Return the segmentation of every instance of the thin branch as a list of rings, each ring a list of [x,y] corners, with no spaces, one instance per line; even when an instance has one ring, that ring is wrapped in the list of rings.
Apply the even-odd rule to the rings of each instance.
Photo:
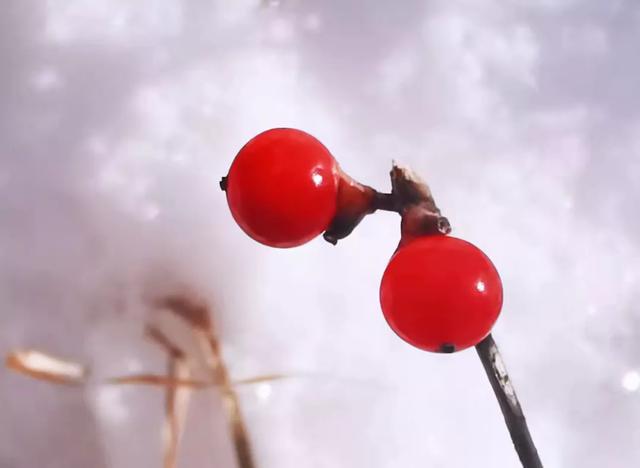
[[[399,212],[399,208],[396,201],[396,197],[391,193],[384,193],[376,191],[372,202],[374,211],[375,210],[394,212]]]
[[[392,192],[388,194],[379,192],[372,188],[358,183],[343,173],[340,187],[338,209],[340,215],[324,235],[326,240],[335,244],[337,240],[347,236],[365,216],[379,210],[398,212],[401,216],[401,241],[399,247],[415,238],[428,235],[442,235],[451,233],[451,227],[447,218],[442,215],[427,184],[411,170],[394,163],[390,173]],[[522,410],[493,338],[489,334],[476,348],[499,404],[515,448],[524,468],[543,468],[531,436]],[[444,345],[441,352],[454,352],[453,346]]]
[[[542,464],[533,441],[521,406],[504,364],[499,350],[491,334],[490,334],[475,347],[484,368],[492,388],[497,399],[516,451],[524,468],[543,468]]]

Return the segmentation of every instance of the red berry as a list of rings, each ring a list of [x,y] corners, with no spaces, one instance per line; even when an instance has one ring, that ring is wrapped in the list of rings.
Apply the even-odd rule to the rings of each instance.
[[[228,205],[235,220],[248,235],[257,241],[273,247],[293,247],[306,243],[327,229],[336,212],[338,184],[337,164],[330,152],[314,137],[302,131],[288,128],[276,128],[264,132],[254,137],[239,152],[233,162],[228,176],[226,189]]]
[[[447,236],[433,235],[418,238],[401,247],[391,259],[383,275],[380,290],[381,307],[388,324],[405,341],[424,350],[436,352],[452,352],[476,345],[489,333],[501,310],[503,296],[501,280],[497,271],[488,257],[475,246],[463,240]]]

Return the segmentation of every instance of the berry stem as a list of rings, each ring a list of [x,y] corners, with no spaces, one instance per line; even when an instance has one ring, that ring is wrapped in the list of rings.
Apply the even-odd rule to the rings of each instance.
[[[350,185],[372,193],[369,204],[356,209],[358,216],[351,217],[358,220],[334,239],[346,237],[363,217],[378,210],[398,212],[401,216],[401,240],[400,245],[418,237],[428,235],[443,235],[451,232],[451,227],[447,218],[442,215],[427,184],[411,170],[394,163],[390,174],[392,189],[390,194],[378,192],[370,187],[360,185],[349,178]],[[500,352],[491,334],[475,346],[496,397],[516,451],[524,468],[543,468],[534,443],[531,437],[523,411],[503,362]],[[441,352],[451,352],[454,350],[445,345]],[[344,204],[353,207],[354,203]]]
[[[373,209],[376,210],[386,211],[393,212],[398,212],[400,211],[395,198],[394,194],[390,193],[382,193],[376,191],[374,195],[373,203]]]
[[[500,352],[491,334],[489,334],[485,339],[476,345],[476,350],[484,368],[499,405],[516,451],[522,464],[523,468],[543,468],[542,464],[533,441],[521,406],[512,383],[505,366]]]
[[[366,216],[379,210],[399,213],[402,217],[402,232],[403,240],[423,235],[440,234],[448,234],[451,230],[449,222],[441,213],[436,205],[430,190],[426,183],[408,168],[400,166],[394,163],[390,175],[392,187],[392,193],[383,193],[376,190],[355,180],[341,170],[339,174],[339,184],[337,209],[335,217],[323,236],[326,241],[335,245],[339,240],[348,236]]]

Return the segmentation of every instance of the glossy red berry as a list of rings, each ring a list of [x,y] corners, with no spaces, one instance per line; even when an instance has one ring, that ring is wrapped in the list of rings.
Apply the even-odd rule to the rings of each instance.
[[[252,238],[264,244],[274,247],[293,247],[306,243],[327,229],[336,212],[338,184],[338,170],[336,161],[322,143],[312,136],[302,131],[289,128],[276,128],[264,132],[254,137],[239,151],[232,164],[226,182],[227,201],[235,221]]]
[[[489,333],[501,310],[503,296],[501,280],[497,271],[488,257],[475,246],[463,240],[448,236],[433,235],[418,238],[401,247],[391,259],[383,275],[380,290],[381,307],[388,324],[405,341],[424,350],[436,352],[452,352],[476,345]]]

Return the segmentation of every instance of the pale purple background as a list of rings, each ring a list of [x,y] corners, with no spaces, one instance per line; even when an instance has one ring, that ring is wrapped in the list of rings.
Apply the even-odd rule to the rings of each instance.
[[[439,204],[452,221],[455,234],[475,242],[493,258],[505,282],[505,307],[495,331],[547,468],[626,468],[640,465],[640,217],[640,54],[640,3],[635,0],[513,0],[353,1],[3,0],[0,6],[0,352],[32,346],[91,364],[98,376],[164,369],[162,354],[140,338],[148,312],[141,297],[165,281],[185,281],[214,302],[231,371],[236,378],[278,371],[301,376],[297,379],[240,390],[261,468],[450,468],[519,466],[491,391],[473,350],[444,357],[415,351],[391,334],[380,313],[377,296],[380,276],[398,240],[398,217],[387,212],[366,220],[353,236],[333,247],[318,239],[296,250],[270,250],[251,241],[233,223],[217,185],[239,147],[256,132],[275,126],[296,126],[319,136],[353,177],[386,190],[391,159],[410,165],[429,180]],[[91,386],[88,390],[59,388],[0,370],[0,468],[151,468],[160,466],[161,390]],[[195,396],[181,455],[182,467],[234,467],[215,392]]]

